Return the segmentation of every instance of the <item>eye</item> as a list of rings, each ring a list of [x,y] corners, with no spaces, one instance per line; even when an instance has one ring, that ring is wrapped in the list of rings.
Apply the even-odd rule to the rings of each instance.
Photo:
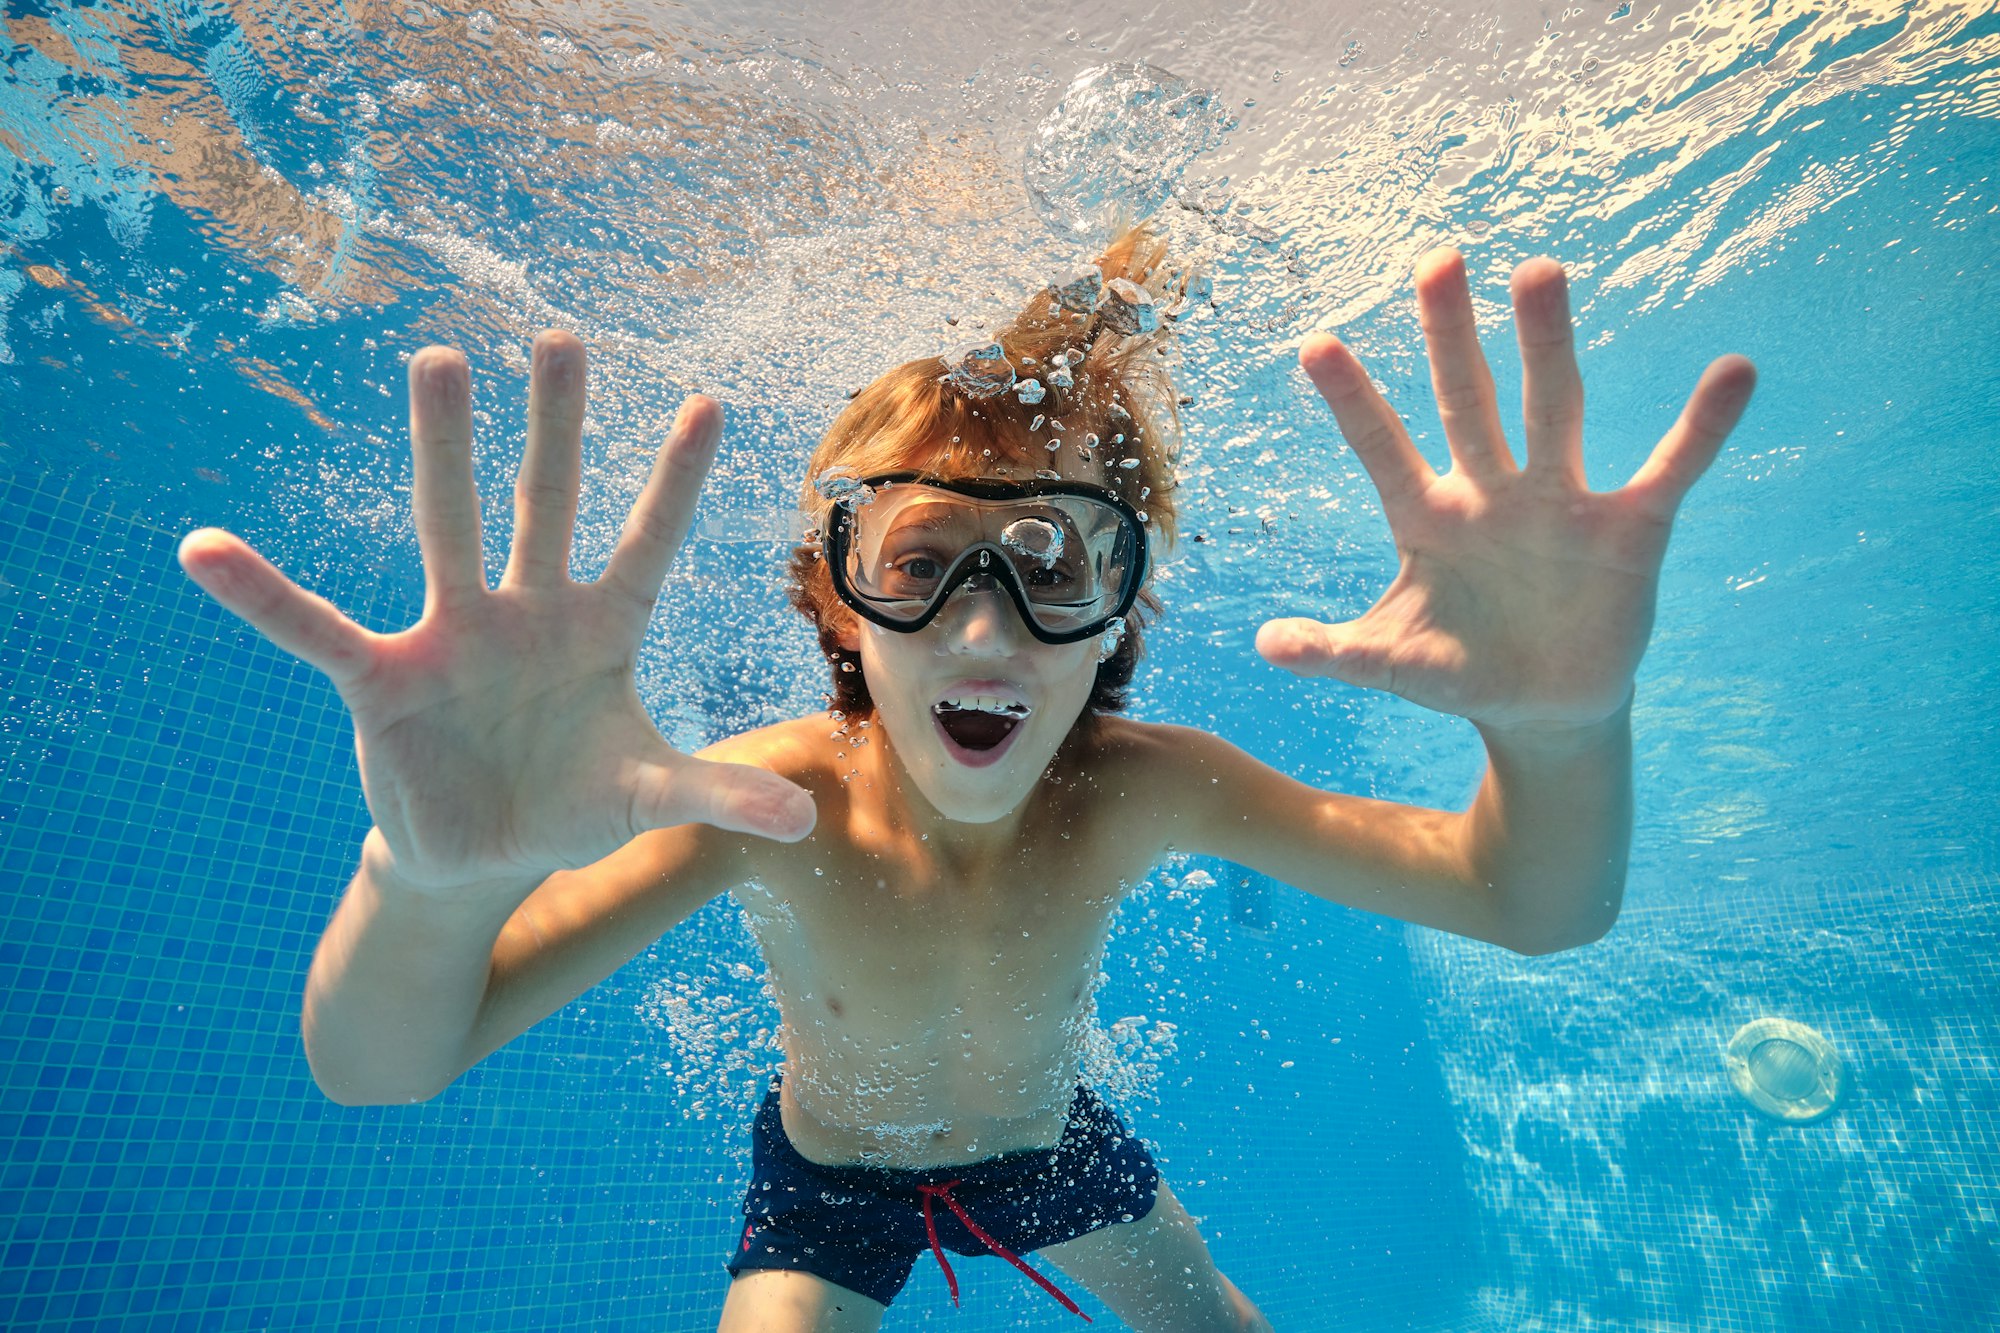
[[[1027,581],[1030,586],[1036,588],[1060,589],[1067,588],[1075,581],[1073,575],[1067,570],[1061,567],[1049,567],[1045,568],[1034,568],[1029,571]]]
[[[1046,604],[1067,604],[1089,599],[1085,580],[1075,568],[1066,562],[1044,568],[1035,568],[1023,571],[1025,591],[1032,600]]]
[[[891,595],[904,596],[925,596],[945,573],[945,564],[929,551],[918,549],[899,554],[885,561],[878,581],[883,590]]]

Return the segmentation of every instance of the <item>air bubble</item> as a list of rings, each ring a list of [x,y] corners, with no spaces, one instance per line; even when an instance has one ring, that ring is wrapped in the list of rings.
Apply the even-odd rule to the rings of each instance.
[[[1096,310],[1103,299],[1103,273],[1096,265],[1087,265],[1050,287],[1056,306],[1069,312],[1087,314]]]
[[[1045,569],[1053,565],[1064,554],[1064,536],[1062,530],[1045,518],[1030,516],[1015,521],[1002,530],[1001,541],[1003,548],[1040,563]]]
[[[947,370],[943,380],[950,388],[967,398],[977,400],[992,398],[1006,392],[1016,384],[1016,373],[1000,344],[989,339],[962,347],[944,357]]]
[[[813,480],[814,491],[827,501],[842,505],[851,511],[869,503],[874,499],[874,491],[858,477],[840,471],[830,471]]]
[[[1236,123],[1214,91],[1197,86],[1167,70],[1143,62],[1125,61],[1084,69],[1072,81],[1056,107],[1040,122],[1024,160],[1024,176],[1032,202],[1044,220],[1060,234],[1093,242],[1107,238],[1121,213],[1144,218],[1157,212],[1172,195],[1182,175],[1196,158],[1218,145]]]
[[[1128,279],[1116,278],[1110,283],[1100,313],[1105,325],[1117,333],[1128,336],[1150,334],[1160,327],[1160,316],[1151,294]]]

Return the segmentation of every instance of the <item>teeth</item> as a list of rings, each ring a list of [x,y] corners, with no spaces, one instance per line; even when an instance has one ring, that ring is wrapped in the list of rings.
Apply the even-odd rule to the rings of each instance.
[[[971,695],[940,700],[934,707],[935,711],[942,712],[947,710],[964,711],[977,711],[1024,719],[1032,710],[1024,704],[990,695]]]

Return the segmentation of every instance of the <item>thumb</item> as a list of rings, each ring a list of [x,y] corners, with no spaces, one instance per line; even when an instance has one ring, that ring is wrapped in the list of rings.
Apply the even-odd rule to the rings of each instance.
[[[1377,655],[1364,647],[1354,621],[1331,625],[1305,618],[1272,619],[1259,628],[1255,642],[1258,653],[1271,664],[1301,676],[1330,676],[1358,686],[1379,687],[1386,672]]]
[[[809,834],[816,823],[816,808],[810,795],[800,786],[756,766],[700,760],[677,755],[672,763],[643,765],[633,795],[633,822],[638,829],[663,828],[693,822],[793,843]]]

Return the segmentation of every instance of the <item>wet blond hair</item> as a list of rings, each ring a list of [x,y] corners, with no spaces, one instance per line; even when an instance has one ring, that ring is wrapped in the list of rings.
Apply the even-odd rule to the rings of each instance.
[[[909,470],[951,480],[978,477],[1011,465],[1025,476],[1050,466],[1052,441],[1064,452],[1077,451],[1101,471],[1103,481],[1142,513],[1155,562],[1171,547],[1175,529],[1173,465],[1180,448],[1179,406],[1167,364],[1175,315],[1190,276],[1168,267],[1166,240],[1145,223],[1125,231],[1096,261],[1107,294],[1120,278],[1146,291],[1161,318],[1152,332],[1124,334],[1108,320],[1117,315],[1115,296],[1089,313],[1068,309],[1057,299],[1054,286],[1037,293],[994,338],[1019,381],[1037,380],[1046,392],[1038,403],[1023,403],[1012,390],[977,398],[957,386],[946,358],[934,356],[899,365],[858,392],[831,425],[808,462],[800,505],[814,534],[824,529],[831,504],[817,486],[830,472],[859,477]],[[873,707],[858,655],[841,648],[840,639],[858,620],[836,594],[814,535],[796,547],[789,565],[791,603],[814,624],[833,673],[829,708],[864,717]],[[1129,614],[1118,649],[1100,664],[1085,715],[1118,711],[1143,649],[1142,622],[1158,612],[1158,599],[1148,590]],[[1059,354],[1066,357],[1074,384],[1065,389],[1049,383]]]

